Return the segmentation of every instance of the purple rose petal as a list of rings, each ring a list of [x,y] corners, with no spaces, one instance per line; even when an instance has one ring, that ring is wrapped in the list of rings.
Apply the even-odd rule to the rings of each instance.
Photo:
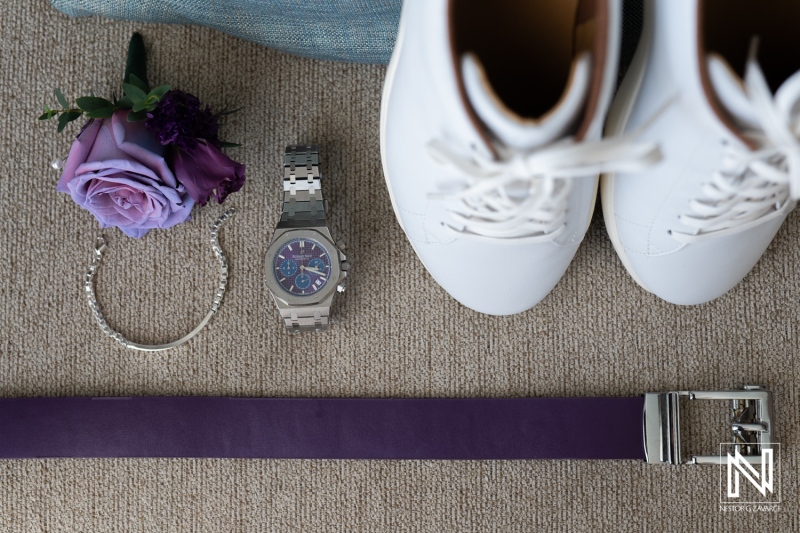
[[[212,195],[220,205],[226,198],[229,193],[236,192],[243,186],[245,179],[245,166],[232,160],[215,146],[200,138],[195,148],[188,151],[174,149],[170,156],[171,165],[179,182],[185,186],[188,193],[198,205],[204,206]]]
[[[119,110],[110,119],[96,120],[88,125],[73,144],[56,190],[69,194],[77,204],[91,212],[103,227],[117,226],[127,235],[139,238],[154,228],[168,228],[188,219],[194,203],[185,186],[179,183],[164,159],[165,149],[142,122],[127,122],[128,110]]]

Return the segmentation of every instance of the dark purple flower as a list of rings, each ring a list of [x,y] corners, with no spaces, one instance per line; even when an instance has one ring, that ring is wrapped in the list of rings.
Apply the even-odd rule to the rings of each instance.
[[[199,100],[193,95],[177,90],[170,90],[159,102],[155,109],[147,114],[146,127],[154,133],[162,145],[168,145],[172,144],[184,150],[191,150],[197,146],[198,139],[205,139],[214,146],[220,147],[221,143],[218,137],[219,124],[208,106],[202,108]]]
[[[204,206],[212,195],[220,205],[229,194],[238,191],[245,182],[245,166],[232,160],[212,144],[203,139],[198,139],[195,147],[188,150],[173,148],[170,158],[170,166],[173,170],[178,181],[185,186],[187,192],[198,205]]]

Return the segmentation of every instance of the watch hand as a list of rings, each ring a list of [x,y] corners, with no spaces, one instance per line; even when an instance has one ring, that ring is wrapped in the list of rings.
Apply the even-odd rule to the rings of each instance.
[[[314,268],[313,268],[306,266],[305,265],[304,270],[305,270],[318,275],[324,275],[324,273]]]

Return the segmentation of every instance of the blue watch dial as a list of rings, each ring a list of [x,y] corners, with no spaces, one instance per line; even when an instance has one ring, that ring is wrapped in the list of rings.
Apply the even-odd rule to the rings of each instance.
[[[301,273],[296,276],[294,284],[299,289],[304,290],[310,287],[312,282],[310,276],[306,274]]]
[[[273,269],[275,277],[282,289],[295,296],[309,296],[315,294],[327,284],[331,271],[331,260],[327,249],[318,241],[306,238],[297,238],[289,241],[278,250],[273,260]]]
[[[320,272],[324,272],[326,267],[325,263],[322,259],[315,257],[308,262],[308,266],[307,268],[311,270],[315,270]]]
[[[298,267],[297,263],[291,259],[286,259],[281,262],[279,269],[280,273],[285,277],[293,276],[297,273]]]

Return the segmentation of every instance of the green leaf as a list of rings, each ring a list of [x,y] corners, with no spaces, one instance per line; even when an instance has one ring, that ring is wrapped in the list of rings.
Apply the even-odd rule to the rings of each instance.
[[[112,105],[111,107],[103,108],[85,113],[88,118],[97,119],[102,119],[111,118],[115,111],[115,109]]]
[[[59,118],[58,123],[58,127],[57,131],[60,133],[66,126],[69,122],[67,113],[63,113]]]
[[[133,122],[144,121],[147,117],[147,110],[143,110],[138,112],[132,111],[129,113],[127,118],[128,122]]]
[[[134,104],[132,108],[132,112],[148,111],[149,105],[147,102],[139,102],[135,104]]]
[[[130,74],[130,79],[129,83],[136,86],[146,93],[150,91],[148,84],[143,81],[138,77],[134,74]]]
[[[241,147],[242,145],[240,144],[228,142],[221,142],[221,147],[224,148],[232,148]]]
[[[58,127],[58,132],[60,132],[65,128],[68,123],[73,121],[79,118],[83,113],[80,111],[68,111],[63,113],[59,116]]]
[[[147,81],[146,64],[146,56],[144,44],[142,36],[138,32],[133,34],[128,47],[125,71],[123,83],[139,84],[134,80],[134,76],[141,84],[140,88],[145,92],[149,92],[149,86]]]
[[[147,94],[141,89],[135,85],[128,83],[124,83],[123,88],[125,92],[125,95],[129,97],[134,104],[141,102],[144,102],[147,98]]]
[[[103,98],[95,97],[82,97],[77,99],[77,103],[79,108],[87,112],[91,112],[100,109],[104,109],[109,107],[113,108],[113,104],[109,101]]]
[[[50,109],[49,107],[45,105],[45,111],[42,116],[43,118],[40,117],[41,120],[45,120],[49,119],[58,114],[58,112],[59,111]]]
[[[59,103],[64,109],[68,109],[69,108],[69,104],[60,89],[56,88],[54,91],[56,97]]]
[[[171,89],[170,85],[165,84],[159,86],[155,88],[150,91],[148,97],[154,97],[159,100]]]
[[[127,96],[124,96],[124,97],[120,99],[116,102],[116,106],[119,108],[124,109],[130,109],[133,107],[133,103],[131,99]]]

